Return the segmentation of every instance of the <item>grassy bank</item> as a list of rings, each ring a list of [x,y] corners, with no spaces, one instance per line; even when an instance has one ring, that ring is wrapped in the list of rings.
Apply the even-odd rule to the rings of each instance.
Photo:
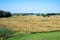
[[[60,32],[53,32],[49,33],[41,33],[31,34],[19,35],[6,39],[9,40],[60,40]]]

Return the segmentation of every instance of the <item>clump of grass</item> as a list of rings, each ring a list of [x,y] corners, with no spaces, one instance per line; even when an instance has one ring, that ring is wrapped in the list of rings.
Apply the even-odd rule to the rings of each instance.
[[[0,36],[1,40],[5,40],[13,34],[14,34],[14,31],[11,30],[6,27],[0,27]]]

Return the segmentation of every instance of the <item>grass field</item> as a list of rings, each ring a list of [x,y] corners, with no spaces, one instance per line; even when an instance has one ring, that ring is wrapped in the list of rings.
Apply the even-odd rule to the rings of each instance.
[[[0,18],[0,27],[3,27],[3,26],[8,28],[12,30],[19,31],[16,33],[17,35],[13,37],[8,38],[7,40],[60,40],[59,36],[60,37],[60,32],[57,32],[57,31],[56,32],[49,32],[49,31],[60,30],[60,16],[50,16],[50,17],[43,17],[43,16],[14,16],[9,18]],[[33,33],[36,32],[36,34],[28,34],[28,33]],[[25,33],[22,36],[21,33]],[[43,33],[39,33],[39,32],[43,32]],[[44,32],[48,32],[48,33],[44,33]],[[27,33],[27,34],[26,34]]]
[[[6,39],[9,40],[60,40],[60,32],[53,32],[49,33],[43,33],[31,34],[19,35]]]
[[[0,18],[0,26],[5,26],[12,29],[21,31],[26,32],[35,32],[46,31],[59,30],[60,30],[60,16],[54,16],[48,17],[36,16],[14,16],[16,17],[6,18]]]

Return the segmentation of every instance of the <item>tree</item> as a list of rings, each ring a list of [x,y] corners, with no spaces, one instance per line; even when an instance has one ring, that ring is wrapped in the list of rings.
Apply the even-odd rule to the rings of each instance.
[[[46,14],[40,14],[44,17],[46,17]]]
[[[11,17],[13,15],[9,12],[8,12],[0,10],[0,18],[9,17]]]
[[[35,14],[38,16],[40,16],[40,13]]]

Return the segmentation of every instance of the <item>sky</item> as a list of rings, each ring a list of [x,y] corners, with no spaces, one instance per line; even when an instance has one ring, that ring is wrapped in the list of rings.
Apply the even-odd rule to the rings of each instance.
[[[13,13],[60,13],[60,0],[0,0],[0,10],[9,11]]]

